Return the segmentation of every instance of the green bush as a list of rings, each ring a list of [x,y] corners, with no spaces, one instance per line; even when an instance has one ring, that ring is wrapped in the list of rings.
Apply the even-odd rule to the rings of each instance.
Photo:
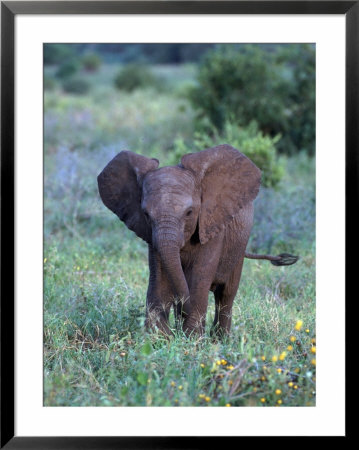
[[[191,146],[187,144],[180,138],[174,141],[174,148],[168,163],[174,165],[178,163],[184,154],[203,150],[207,148],[225,143],[231,145],[241,151],[255,163],[259,167],[262,172],[262,185],[266,187],[275,187],[284,175],[285,163],[284,158],[278,156],[276,146],[280,139],[280,135],[273,137],[265,136],[258,128],[257,124],[253,122],[247,127],[240,128],[236,125],[228,121],[225,122],[223,132],[219,133],[215,129],[212,134],[207,132],[196,132],[194,141]]]
[[[44,64],[47,65],[56,64],[60,64],[69,59],[74,57],[75,51],[74,47],[68,44],[44,44]]]
[[[81,61],[84,68],[86,70],[90,72],[94,72],[94,71],[98,70],[101,65],[102,61],[98,54],[94,53],[87,53],[82,57]]]
[[[315,75],[315,51],[313,47],[308,44],[300,44],[302,45],[288,46],[283,47],[278,54],[278,62],[285,67],[283,73],[288,75],[288,80],[282,83],[282,88],[283,96],[286,100],[285,108],[290,112],[288,117],[287,136],[283,136],[282,145],[290,147],[293,142],[298,150],[307,150],[309,155],[315,155],[315,86],[316,82]]]
[[[120,90],[131,92],[137,89],[150,87],[159,88],[160,86],[160,81],[150,70],[146,65],[138,64],[127,64],[116,76],[114,80],[115,87]]]
[[[69,78],[64,81],[62,87],[63,85],[63,90],[68,93],[78,94],[79,95],[83,95],[87,93],[89,91],[90,87],[89,83],[87,81],[80,78]]]
[[[80,67],[78,61],[74,60],[68,60],[59,66],[59,67],[55,74],[57,78],[64,79],[69,78],[76,74],[78,71]]]
[[[219,132],[223,131],[226,121],[230,120],[241,126],[245,126],[255,119],[263,133],[272,137],[280,133],[283,137],[278,146],[279,151],[289,154],[304,149],[313,155],[315,135],[315,50],[308,44],[296,44],[294,45],[265,47],[257,45],[222,46],[208,52],[199,67],[197,86],[193,87],[189,94],[190,99],[200,118],[206,118]]]

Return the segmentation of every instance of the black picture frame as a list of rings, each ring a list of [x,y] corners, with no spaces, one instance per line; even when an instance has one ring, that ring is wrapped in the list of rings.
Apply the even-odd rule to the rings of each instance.
[[[202,437],[35,437],[15,436],[14,347],[14,284],[15,280],[14,265],[14,209],[14,94],[14,71],[15,17],[19,14],[217,14],[338,14],[345,15],[346,25],[346,268],[350,266],[349,241],[351,250],[356,242],[355,233],[358,228],[358,220],[356,215],[350,214],[349,204],[358,204],[359,112],[359,1],[166,1],[97,1],[93,2],[81,1],[3,1],[1,5],[1,195],[1,389],[1,435],[0,448],[13,449],[73,449],[77,448],[90,449],[120,449],[198,448],[218,444],[227,446],[227,438]],[[346,274],[346,297],[350,291],[354,291],[354,285],[347,269]],[[349,431],[347,426],[346,438]]]

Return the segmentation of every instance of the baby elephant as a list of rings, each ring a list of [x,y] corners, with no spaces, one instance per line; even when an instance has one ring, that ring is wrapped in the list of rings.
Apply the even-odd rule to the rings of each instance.
[[[259,192],[261,172],[251,160],[229,145],[220,145],[200,152],[185,155],[177,166],[158,168],[159,161],[124,150],[111,160],[98,177],[99,192],[103,203],[113,212],[133,231],[148,244],[150,273],[147,295],[146,324],[148,328],[157,328],[167,335],[171,333],[168,324],[170,310],[173,305],[176,318],[183,318],[183,330],[188,335],[194,332],[203,334],[210,290],[215,295],[215,317],[212,330],[221,334],[229,333],[231,325],[232,305],[239,285],[244,257],[270,260],[274,265],[287,265],[295,263],[298,258],[287,254],[276,256],[248,254],[246,248],[253,221],[253,202]]]

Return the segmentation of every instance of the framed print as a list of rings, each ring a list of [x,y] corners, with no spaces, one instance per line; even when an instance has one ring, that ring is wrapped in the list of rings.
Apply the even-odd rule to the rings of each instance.
[[[1,448],[197,448],[219,439],[261,436],[347,436],[345,409],[345,293],[350,291],[346,242],[351,242],[358,222],[348,214],[357,189],[358,119],[358,2],[240,2],[120,2],[9,2],[1,2],[2,88],[1,216]]]

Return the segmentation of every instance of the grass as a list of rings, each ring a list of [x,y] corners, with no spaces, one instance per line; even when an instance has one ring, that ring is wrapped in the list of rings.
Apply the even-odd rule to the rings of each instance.
[[[97,191],[96,176],[111,157],[124,147],[165,161],[175,136],[191,139],[193,111],[181,96],[181,80],[189,84],[191,72],[186,68],[182,79],[179,66],[175,68],[176,89],[157,93],[147,89],[128,94],[115,90],[109,82],[113,68],[104,65],[99,73],[87,75],[92,83],[91,93],[83,97],[62,94],[58,86],[45,94],[44,327],[44,404],[51,406],[315,406],[315,230],[314,161],[301,155],[288,159],[286,176],[277,190],[262,190],[255,204],[255,223],[248,248],[252,251],[293,252],[301,257],[295,266],[275,267],[264,261],[246,261],[233,311],[232,332],[225,341],[213,341],[208,332],[214,316],[214,301],[210,294],[206,334],[201,338],[185,338],[180,331],[169,341],[154,333],[148,334],[144,330],[145,300],[148,279],[147,246],[101,204]],[[171,79],[171,68],[165,67],[160,74]],[[303,322],[302,327],[295,328],[298,320]]]

